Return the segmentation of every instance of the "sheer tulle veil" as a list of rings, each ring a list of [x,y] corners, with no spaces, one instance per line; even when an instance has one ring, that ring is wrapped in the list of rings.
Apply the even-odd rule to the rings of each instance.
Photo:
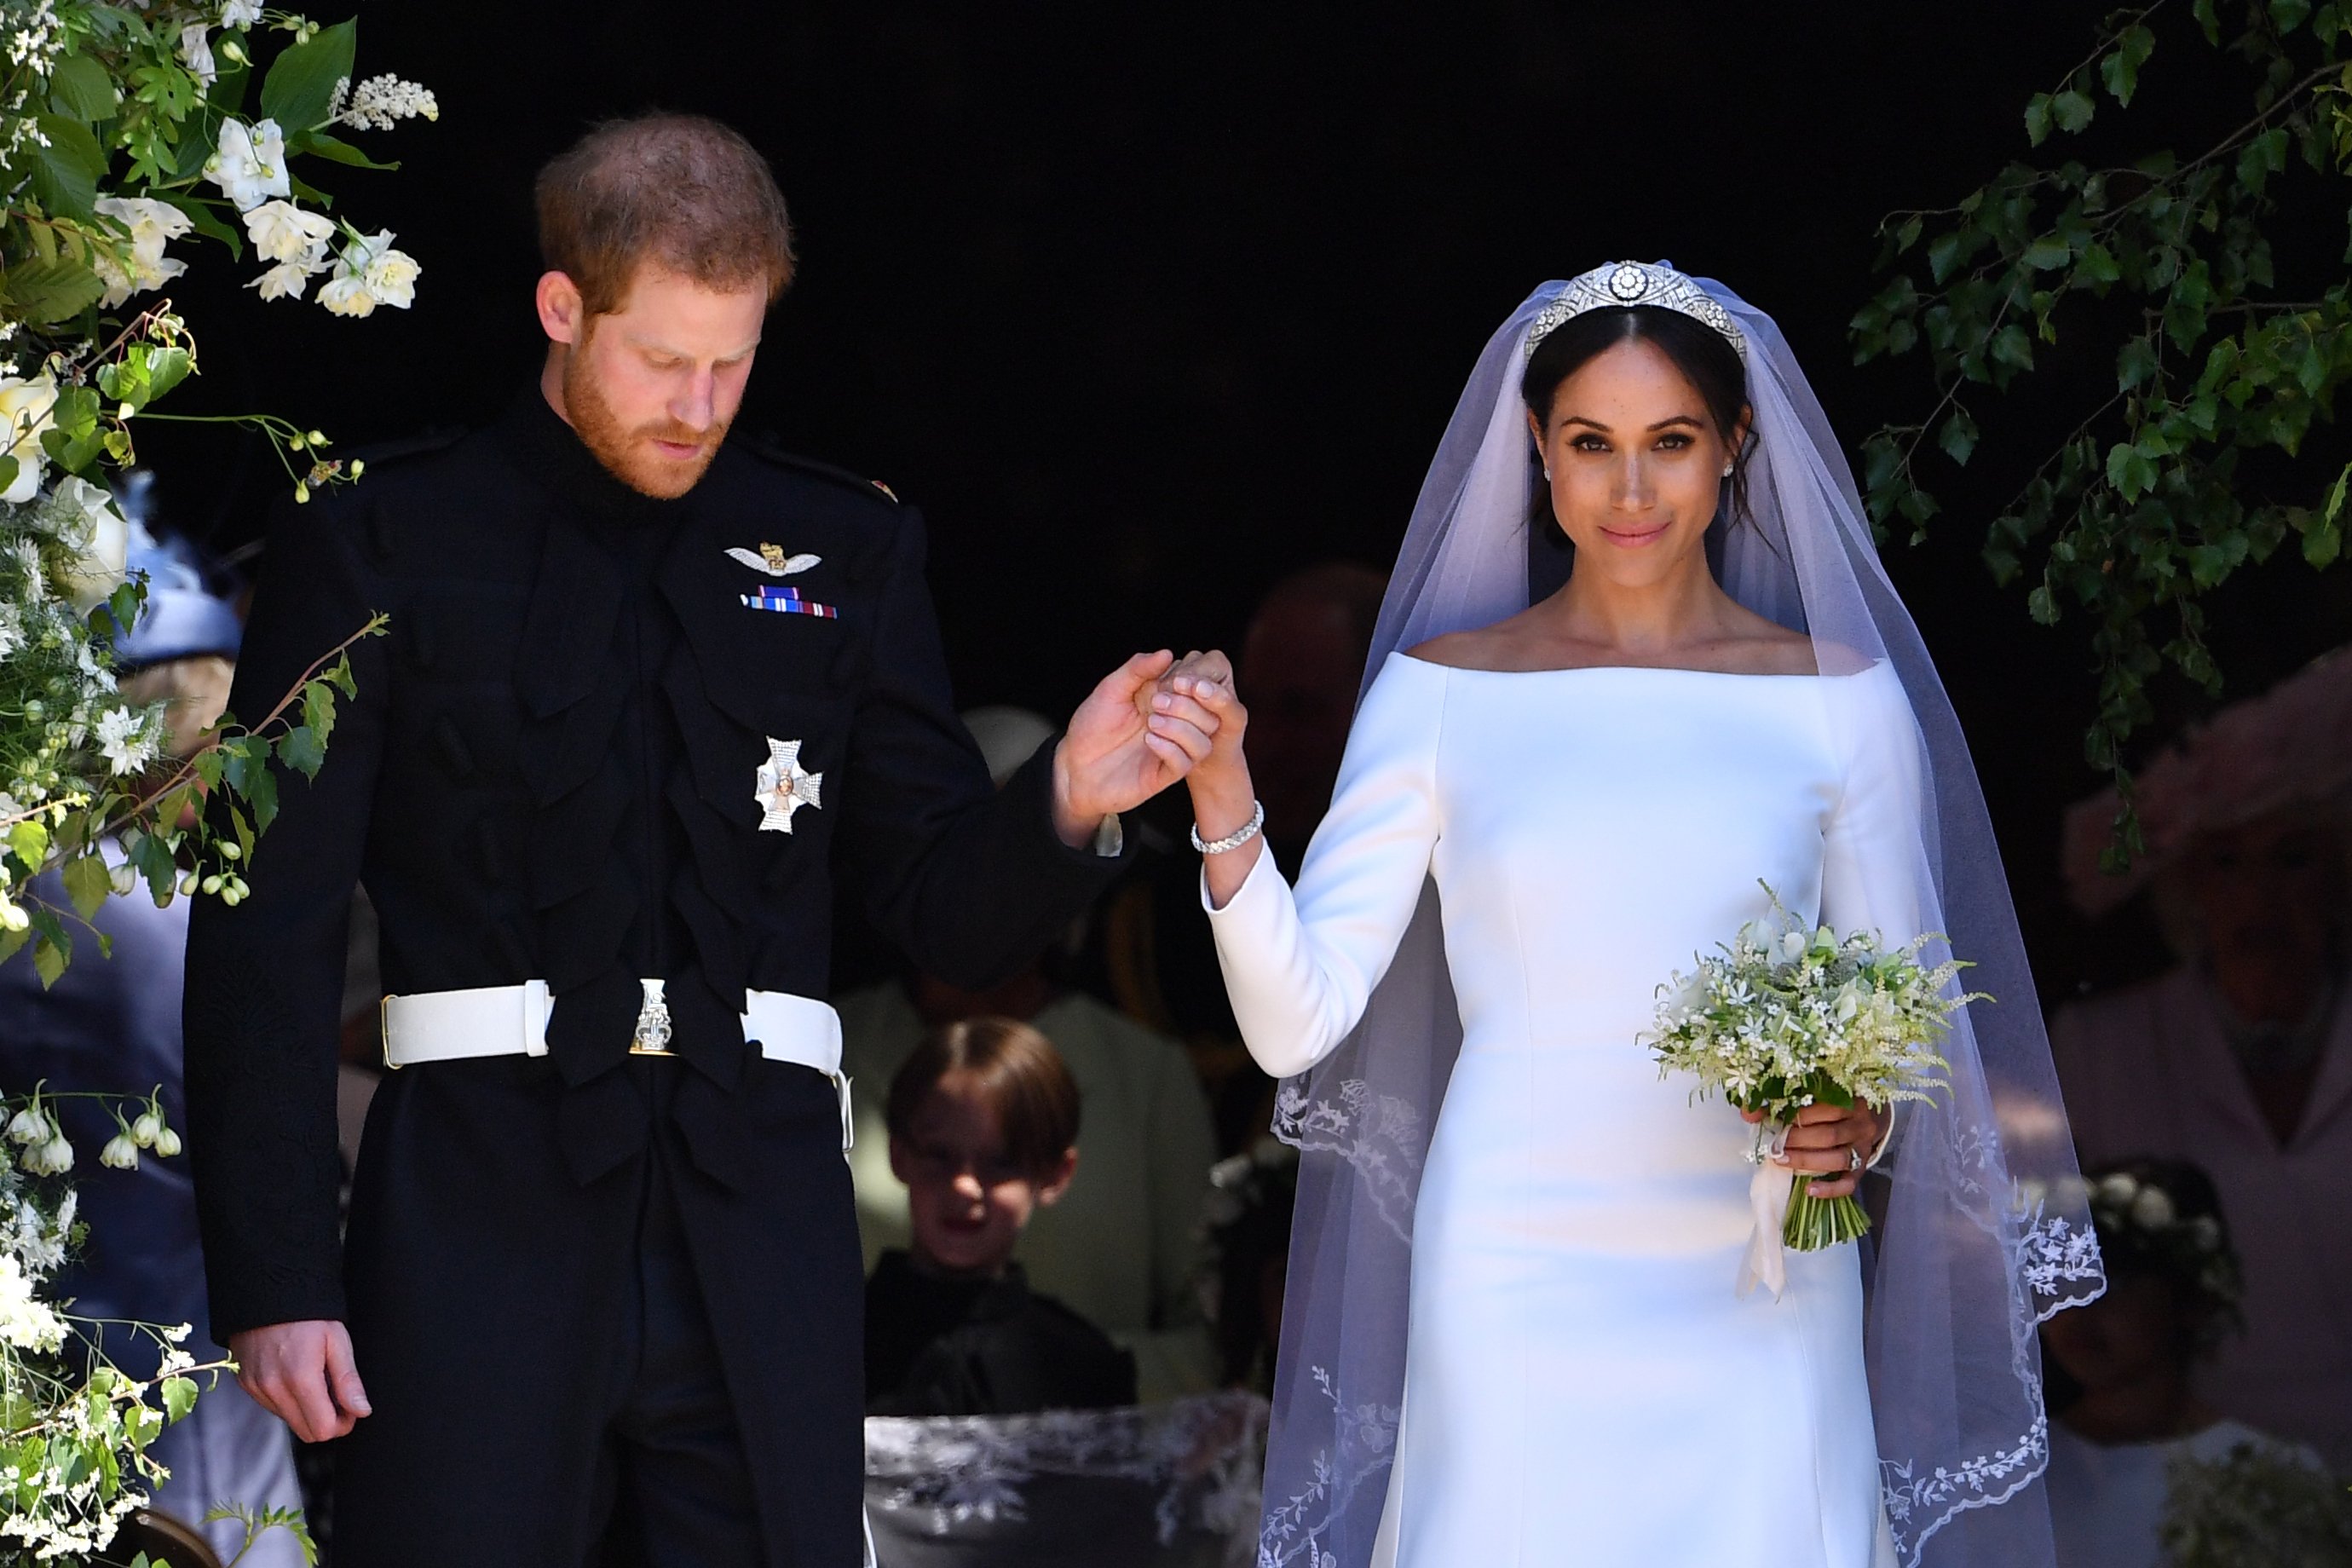
[[[2049,1452],[2035,1325],[2054,1311],[2095,1298],[2105,1283],[2034,991],[1986,808],[1964,737],[1920,637],[1882,567],[1842,447],[1772,320],[1714,281],[1696,280],[1742,331],[1754,421],[1747,523],[1718,523],[1721,582],[1744,605],[1811,637],[1825,675],[1884,659],[1901,678],[1916,726],[1922,781],[1913,876],[1921,930],[1946,933],[1971,987],[1999,999],[1971,1005],[1946,1046],[1953,1085],[1932,1107],[1905,1106],[1898,1121],[1885,1221],[1866,1243],[1867,1351],[1886,1516],[1902,1568],[2044,1568],[2053,1561],[2047,1511],[2036,1481]],[[1281,1085],[1275,1131],[1303,1152],[1266,1481],[1259,1567],[1364,1568],[1372,1559],[1401,1406],[1413,1213],[1425,1148],[1461,1040],[1431,887],[1356,1033],[1315,1068]],[[1416,503],[1379,623],[1365,683],[1392,650],[1512,615],[1528,605],[1526,521],[1538,475],[1517,392],[1531,326],[1571,285],[1553,280],[1523,301],[1488,342],[1450,422]],[[1574,1107],[1560,1106],[1560,1135],[1574,1136]]]

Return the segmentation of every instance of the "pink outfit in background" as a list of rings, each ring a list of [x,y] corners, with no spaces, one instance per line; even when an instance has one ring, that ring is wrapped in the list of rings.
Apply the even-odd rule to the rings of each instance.
[[[2185,967],[2147,983],[2060,1010],[2051,1034],[2068,1111],[2084,1167],[2139,1155],[2187,1160],[2202,1166],[2214,1180],[2244,1273],[2246,1333],[2229,1338],[2200,1374],[2200,1392],[2218,1409],[2267,1433],[2311,1444],[2340,1472],[2352,1468],[2352,1005],[2339,1001],[2302,1124],[2284,1149],[2263,1119],[2226,1039],[2220,1004],[2200,974]]]

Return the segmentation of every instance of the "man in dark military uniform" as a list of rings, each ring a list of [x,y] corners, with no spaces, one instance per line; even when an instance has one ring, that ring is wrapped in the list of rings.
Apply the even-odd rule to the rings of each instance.
[[[204,905],[191,933],[186,1008],[190,1123],[215,1332],[239,1358],[247,1387],[310,1441],[341,1436],[335,1543],[340,1568],[571,1568],[606,1563],[848,1568],[861,1560],[860,1287],[836,1020],[824,1003],[835,873],[921,968],[979,987],[1025,962],[1117,873],[1118,818],[1205,754],[1207,716],[1183,699],[1143,700],[1169,658],[1139,655],[1097,687],[1063,737],[998,793],[955,715],[924,576],[920,521],[877,488],[823,468],[720,445],[791,256],[782,202],[758,153],[711,121],[663,116],[602,127],[540,178],[545,375],[497,427],[369,468],[362,484],[288,514],[275,531],[232,706],[257,714],[377,608],[393,631],[355,649],[357,685],[315,784],[289,778],[240,906]],[[335,1049],[347,908],[358,880],[380,913],[388,1074],[371,1113],[344,1245],[338,1245]]]

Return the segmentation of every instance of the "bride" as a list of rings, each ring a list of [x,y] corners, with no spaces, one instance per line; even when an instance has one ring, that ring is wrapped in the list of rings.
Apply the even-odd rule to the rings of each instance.
[[[1538,289],[1492,339],[1441,447],[1402,548],[1333,804],[1291,889],[1263,848],[1230,670],[1215,654],[1190,660],[1157,699],[1159,727],[1215,733],[1190,780],[1209,912],[1234,1010],[1253,1055],[1285,1083],[1276,1130],[1304,1151],[1259,1563],[1331,1567],[1654,1563],[1701,1568],[2047,1565],[2050,1527],[2038,1486],[2047,1450],[2034,1322],[2099,1290],[2097,1258],[2009,899],[1967,751],[1916,632],[1878,564],[1843,457],[1776,327],[1725,289],[1658,266],[1622,263]],[[1769,909],[1768,888],[1799,916],[1898,941],[1941,931],[2000,1006],[1975,1005],[1945,1043],[1952,1087],[1929,1106],[1809,1110],[1787,1139],[1785,1163],[1835,1196],[1876,1161],[1890,1173],[1883,1232],[1862,1246],[1787,1254],[1781,1290],[1734,1289],[1756,1216],[1740,1115],[1662,1075],[1641,1042],[1661,983]],[[1561,529],[1574,552],[1566,586],[1529,605],[1526,528]]]

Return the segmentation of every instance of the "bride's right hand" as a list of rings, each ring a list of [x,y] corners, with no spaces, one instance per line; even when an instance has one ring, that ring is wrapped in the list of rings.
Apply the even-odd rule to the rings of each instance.
[[[1246,826],[1256,806],[1244,748],[1248,712],[1237,696],[1233,668],[1223,652],[1190,653],[1161,678],[1153,699],[1152,729],[1159,731],[1181,721],[1212,737],[1211,752],[1195,764],[1186,778],[1202,837],[1220,838]]]

